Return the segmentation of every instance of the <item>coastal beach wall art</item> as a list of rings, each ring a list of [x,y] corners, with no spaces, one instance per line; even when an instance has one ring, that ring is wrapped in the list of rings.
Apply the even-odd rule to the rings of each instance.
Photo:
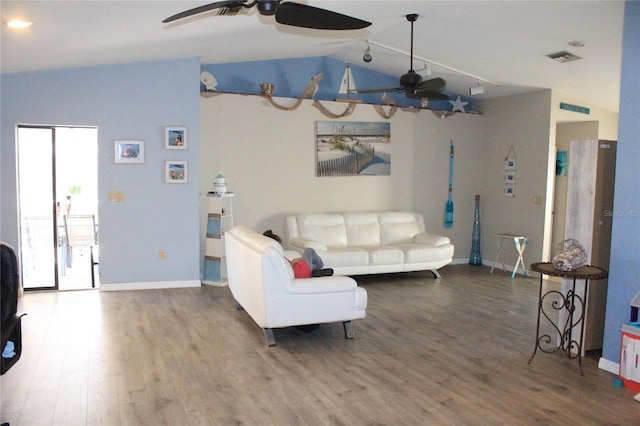
[[[187,127],[165,127],[165,149],[171,149],[175,150],[180,149],[187,149]]]
[[[145,160],[144,141],[138,140],[114,140],[114,162],[117,164],[143,164]]]
[[[335,176],[387,176],[391,174],[391,135],[389,122],[356,122],[334,121],[316,121],[316,176],[320,177]]]
[[[188,162],[180,160],[169,160],[165,162],[165,183],[172,184],[177,184],[188,183]]]

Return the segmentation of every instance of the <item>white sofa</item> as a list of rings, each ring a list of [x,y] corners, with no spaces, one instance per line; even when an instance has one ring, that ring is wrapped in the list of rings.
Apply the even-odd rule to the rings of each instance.
[[[286,221],[288,244],[294,250],[301,252],[308,247],[313,248],[323,260],[325,267],[333,268],[337,275],[355,275],[379,273],[388,273],[427,270],[431,271],[436,278],[441,278],[437,269],[449,264],[453,259],[454,247],[446,236],[425,233],[423,215],[411,212],[382,211],[373,212],[318,213],[302,214],[287,217]]]
[[[364,318],[367,305],[367,294],[365,289],[358,287],[356,282],[350,277],[336,275],[324,277],[296,279],[289,261],[285,259],[282,246],[274,240],[257,233],[243,226],[237,226],[225,233],[226,264],[229,288],[239,307],[245,310],[258,325],[263,329],[268,346],[275,346],[273,329],[294,326],[336,322],[343,322],[345,338],[354,338],[351,320]]]

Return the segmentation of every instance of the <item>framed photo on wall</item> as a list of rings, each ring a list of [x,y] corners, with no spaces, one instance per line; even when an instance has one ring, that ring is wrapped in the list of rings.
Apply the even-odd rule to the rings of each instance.
[[[187,149],[187,127],[173,127],[165,127],[165,149],[175,150],[180,149]]]
[[[188,162],[181,160],[169,160],[165,162],[165,183],[175,184],[184,183],[188,183]]]
[[[144,141],[140,140],[115,140],[114,145],[114,161],[118,164],[140,164],[144,163],[145,152],[144,149]]]
[[[316,121],[316,176],[320,177],[351,176],[387,176],[391,174],[391,135],[389,122],[354,122],[332,121]]]

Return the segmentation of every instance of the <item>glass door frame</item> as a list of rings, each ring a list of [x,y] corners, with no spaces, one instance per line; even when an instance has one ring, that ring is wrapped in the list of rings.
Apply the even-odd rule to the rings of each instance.
[[[65,216],[79,219],[90,215],[94,216],[94,233],[97,233],[98,203],[97,188],[98,126],[17,124],[16,150],[20,267],[21,284],[24,290],[78,290],[94,288],[96,280],[94,268],[99,263],[92,261],[85,269],[85,260],[92,256],[97,246],[76,245],[84,240],[77,240],[72,247],[66,235]],[[81,225],[75,224],[73,229],[84,229]]]
[[[51,204],[50,209],[52,228],[52,232],[51,249],[53,253],[53,267],[52,271],[54,284],[53,286],[25,287],[24,282],[25,238],[22,231],[26,228],[23,222],[22,207],[22,193],[20,173],[20,159],[18,158],[17,164],[18,180],[17,178],[18,192],[19,229],[20,253],[20,275],[22,282],[22,287],[24,291],[59,290],[58,249],[59,234],[58,231],[58,218],[56,202],[56,128],[62,126],[42,125],[17,124],[17,156],[20,156],[20,129],[36,129],[49,130],[51,134],[51,189]]]

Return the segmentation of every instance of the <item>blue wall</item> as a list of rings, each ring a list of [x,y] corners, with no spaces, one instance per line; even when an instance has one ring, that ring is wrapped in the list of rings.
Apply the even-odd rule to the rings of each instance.
[[[630,301],[640,289],[640,184],[640,170],[638,166],[640,162],[640,35],[640,1],[626,1],[621,81],[620,112],[614,206],[610,270],[604,340],[603,358],[619,363],[620,329],[622,323],[629,321]]]
[[[346,67],[344,62],[328,57],[300,58],[263,61],[243,62],[224,64],[207,64],[202,66],[202,70],[212,73],[218,82],[217,90],[221,91],[248,94],[260,94],[260,83],[265,82],[275,83],[274,96],[296,98],[301,96],[311,77],[323,72],[323,77],[320,83],[315,99],[332,101],[337,97],[346,97],[338,93]],[[350,64],[355,83],[359,89],[377,87],[398,87],[400,75],[390,76],[356,65]],[[408,99],[403,93],[389,92],[387,96],[393,98],[399,106],[420,106],[420,100]],[[364,103],[380,104],[382,93],[350,95],[363,100]],[[428,106],[432,109],[452,111],[452,104],[447,100],[441,101],[430,101]],[[464,99],[469,102],[467,109],[472,109],[472,102],[468,99]]]
[[[98,126],[98,175],[100,238],[100,271],[102,284],[199,280],[199,138],[199,86],[200,64],[198,58],[186,59],[2,75],[1,87],[2,127],[2,214],[0,238],[14,245],[18,243],[15,171],[15,128],[18,123]],[[114,143],[115,139],[137,139],[145,141],[145,163],[141,165],[114,164]],[[188,160],[190,168],[189,184],[164,184],[164,160]],[[164,126],[186,126],[188,130],[188,150],[164,150]],[[108,191],[125,191],[127,201],[120,203],[108,203]],[[159,249],[166,249],[166,260],[159,260]]]

